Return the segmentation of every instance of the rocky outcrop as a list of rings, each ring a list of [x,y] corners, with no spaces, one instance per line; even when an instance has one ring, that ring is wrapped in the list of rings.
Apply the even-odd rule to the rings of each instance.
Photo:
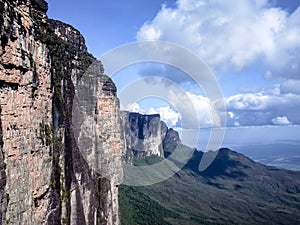
[[[51,153],[51,142],[50,144],[52,121],[51,86],[49,50],[45,44],[39,41],[35,40],[34,33],[35,22],[33,17],[39,17],[41,21],[46,19],[45,14],[38,9],[32,6],[26,1],[0,1],[1,23],[0,34],[1,32],[0,65],[0,93],[2,154],[2,169],[1,192],[3,192],[5,197],[1,202],[1,218],[3,224],[33,224],[46,219],[47,214],[48,200],[50,196]]]
[[[148,156],[155,155],[163,158],[163,157],[167,156],[181,143],[178,132],[167,126],[160,118],[160,114],[144,115],[139,113],[133,112],[122,111],[121,115],[123,122],[124,131],[126,147],[123,153],[124,161],[131,164],[133,159],[143,159]]]
[[[163,157],[162,141],[165,135],[165,132],[162,133],[161,127],[160,114],[148,115],[144,115],[137,113],[123,111],[121,114],[125,135],[126,149],[125,156],[129,162],[133,157],[141,159],[151,155],[155,155]]]
[[[0,224],[119,224],[118,211],[118,191],[117,187],[120,181],[121,171],[114,169],[113,162],[120,166],[123,147],[122,135],[119,119],[119,106],[115,90],[106,87],[114,87],[112,81],[103,75],[103,66],[99,63],[97,74],[105,78],[98,88],[98,95],[97,114],[95,122],[99,135],[105,138],[100,143],[104,146],[100,152],[107,155],[105,160],[110,159],[110,163],[103,164],[111,173],[111,177],[104,176],[89,164],[81,153],[75,138],[72,118],[73,114],[73,101],[75,93],[76,85],[84,76],[84,72],[95,60],[87,51],[83,38],[77,30],[70,26],[61,22],[48,19],[46,13],[48,6],[44,0],[0,0],[0,126]],[[105,128],[110,126],[111,137],[105,136],[106,132]]]
[[[73,123],[73,129],[76,141],[76,145],[90,168],[95,171],[100,179],[100,191],[101,203],[100,207],[104,213],[100,215],[104,224],[119,224],[118,209],[118,186],[122,180],[122,163],[121,159],[124,146],[123,137],[119,109],[119,101],[116,97],[116,88],[113,82],[106,76],[101,73],[102,64],[98,63],[94,63],[85,73],[77,84],[72,113]],[[78,178],[89,172],[79,168],[74,172],[78,173]],[[95,196],[90,199],[99,199]],[[80,193],[85,192],[82,189]],[[79,186],[80,190],[83,187]]]
[[[179,144],[181,144],[181,140],[179,136],[178,132],[171,128],[167,130],[166,135],[162,142],[164,151],[164,156],[167,157],[174,151]]]

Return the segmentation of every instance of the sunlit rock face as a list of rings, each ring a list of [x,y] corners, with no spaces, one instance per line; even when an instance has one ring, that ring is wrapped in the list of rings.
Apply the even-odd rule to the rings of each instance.
[[[160,118],[160,114],[144,115],[139,113],[133,112],[122,111],[121,116],[123,123],[125,142],[126,147],[123,153],[123,160],[127,163],[132,163],[133,159],[143,159],[148,156],[158,156],[164,158],[168,152],[171,153],[181,141],[178,132],[167,126]]]
[[[121,157],[124,144],[119,115],[119,103],[115,92],[114,83],[103,74],[103,68],[100,62],[97,74],[105,78],[99,83],[96,108],[98,113],[95,117],[94,123],[98,134],[102,136],[101,143],[104,148],[97,151],[106,155],[99,162],[100,167],[109,172],[110,177],[102,176],[100,171],[91,166],[81,152],[74,134],[73,118],[73,102],[77,83],[83,78],[86,70],[95,60],[87,51],[84,40],[80,33],[71,26],[58,21],[48,19],[46,13],[48,6],[44,0],[0,0],[0,155],[0,224],[119,224],[118,195],[118,185],[121,181],[122,174],[121,167]],[[107,127],[112,135],[107,137]]]

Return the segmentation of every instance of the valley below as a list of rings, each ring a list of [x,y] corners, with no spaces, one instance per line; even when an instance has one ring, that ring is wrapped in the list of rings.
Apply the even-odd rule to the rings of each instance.
[[[119,195],[120,201],[121,218],[122,224],[299,224],[300,218],[300,172],[290,171],[267,166],[257,163],[238,153],[227,149],[221,149],[218,156],[210,167],[205,172],[199,172],[198,169],[199,158],[201,158],[201,152],[196,152],[185,168],[167,180],[163,182],[148,186],[140,187],[121,186]]]
[[[280,168],[260,163],[259,158],[282,155],[291,156],[297,152],[297,145],[284,152],[283,145],[268,145],[244,147],[237,152],[227,148],[221,148],[216,157],[206,170],[199,171],[199,165],[204,153],[196,149],[192,149],[182,144],[177,132],[170,127],[165,135],[161,136],[164,157],[152,154],[147,154],[147,148],[135,152],[132,145],[126,150],[132,153],[130,158],[133,165],[145,167],[152,166],[164,160],[169,161],[180,167],[182,165],[171,156],[175,149],[182,151],[190,151],[194,152],[192,156],[184,166],[171,177],[162,182],[158,182],[152,185],[138,186],[132,186],[120,185],[119,196],[121,223],[126,225],[139,224],[176,224],[180,225],[213,224],[300,224],[300,172]],[[125,122],[131,129],[126,131],[127,139],[135,140],[135,134],[148,133],[149,130],[154,129],[156,134],[162,134],[166,131],[163,121],[161,126],[148,126],[149,122],[146,115],[141,116],[136,119]],[[140,136],[138,142],[143,143],[147,137]],[[258,161],[252,159],[257,156]],[[158,168],[157,173],[162,173]],[[273,164],[270,159],[269,164]]]

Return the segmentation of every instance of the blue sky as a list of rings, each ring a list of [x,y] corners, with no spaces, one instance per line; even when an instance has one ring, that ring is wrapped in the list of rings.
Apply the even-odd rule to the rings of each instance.
[[[89,50],[95,57],[99,57],[107,51],[120,45],[135,41],[136,34],[145,21],[151,20],[156,14],[161,7],[161,5],[166,3],[170,6],[174,6],[176,2],[175,0],[129,0],[124,1],[110,0],[89,0],[85,1],[77,0],[66,0],[62,1],[52,0],[47,0],[49,6],[48,15],[49,17],[63,21],[72,25],[79,30],[85,37]]]
[[[171,80],[185,90],[186,96],[181,95],[171,90],[169,98],[161,101],[159,96],[148,98],[139,102],[123,105],[124,109],[137,110],[146,113],[160,113],[169,126],[178,127],[183,113],[189,118],[196,117],[187,107],[175,107],[184,104],[187,97],[191,100],[197,113],[200,127],[217,126],[211,117],[215,115],[227,114],[226,124],[231,130],[238,129],[243,133],[245,126],[254,133],[259,131],[261,135],[267,134],[273,138],[268,138],[269,142],[277,140],[280,134],[283,140],[295,140],[295,130],[300,131],[300,118],[299,114],[300,104],[300,31],[300,0],[247,0],[243,1],[237,0],[224,1],[214,0],[209,1],[193,0],[129,0],[123,1],[109,0],[95,0],[91,1],[67,0],[62,1],[48,0],[49,6],[48,16],[69,23],[78,29],[84,35],[89,51],[97,57],[101,56],[106,52],[121,45],[136,41],[152,40],[172,42],[185,48],[203,60],[214,74],[223,93],[223,101],[226,106],[226,111],[218,109],[218,101],[213,101],[203,94],[195,84],[188,79],[187,75],[169,66],[151,63],[131,65],[118,72],[113,78],[117,85],[120,93],[127,88],[138,79],[142,79],[143,84],[139,87],[146,87],[150,82],[145,78],[151,75],[158,75]],[[251,139],[251,133],[247,132],[249,139]],[[252,140],[257,139],[253,135]]]

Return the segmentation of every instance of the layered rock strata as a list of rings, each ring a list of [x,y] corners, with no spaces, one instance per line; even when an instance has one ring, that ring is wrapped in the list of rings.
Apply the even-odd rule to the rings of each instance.
[[[124,149],[123,156],[123,160],[127,163],[132,163],[134,159],[143,159],[148,156],[152,156],[154,155],[163,158],[167,156],[175,149],[177,145],[181,143],[178,132],[172,129],[173,128],[168,128],[165,122],[161,121],[159,114],[145,115],[138,113],[134,112],[122,111],[121,116],[123,122],[125,141],[126,148]]]
[[[101,172],[90,165],[83,156],[74,135],[73,118],[73,101],[77,84],[84,76],[84,72],[95,60],[87,51],[83,38],[78,31],[71,26],[58,21],[47,19],[46,12],[48,7],[46,2],[42,0],[0,0],[0,140],[0,224],[119,224],[118,195],[117,187],[121,178],[121,169],[116,170],[113,164],[120,165],[123,148],[123,142],[121,129],[119,121],[119,106],[115,89],[106,89],[107,86],[114,87],[112,81],[104,76],[101,63],[96,74],[105,78],[99,88],[97,109],[98,113],[95,119],[98,134],[105,138],[100,140],[103,147],[97,153],[110,156],[99,159],[99,164],[112,172],[110,177],[104,176]],[[110,121],[110,127],[111,137],[105,137],[107,125],[104,121]],[[112,160],[108,164],[107,159]]]

